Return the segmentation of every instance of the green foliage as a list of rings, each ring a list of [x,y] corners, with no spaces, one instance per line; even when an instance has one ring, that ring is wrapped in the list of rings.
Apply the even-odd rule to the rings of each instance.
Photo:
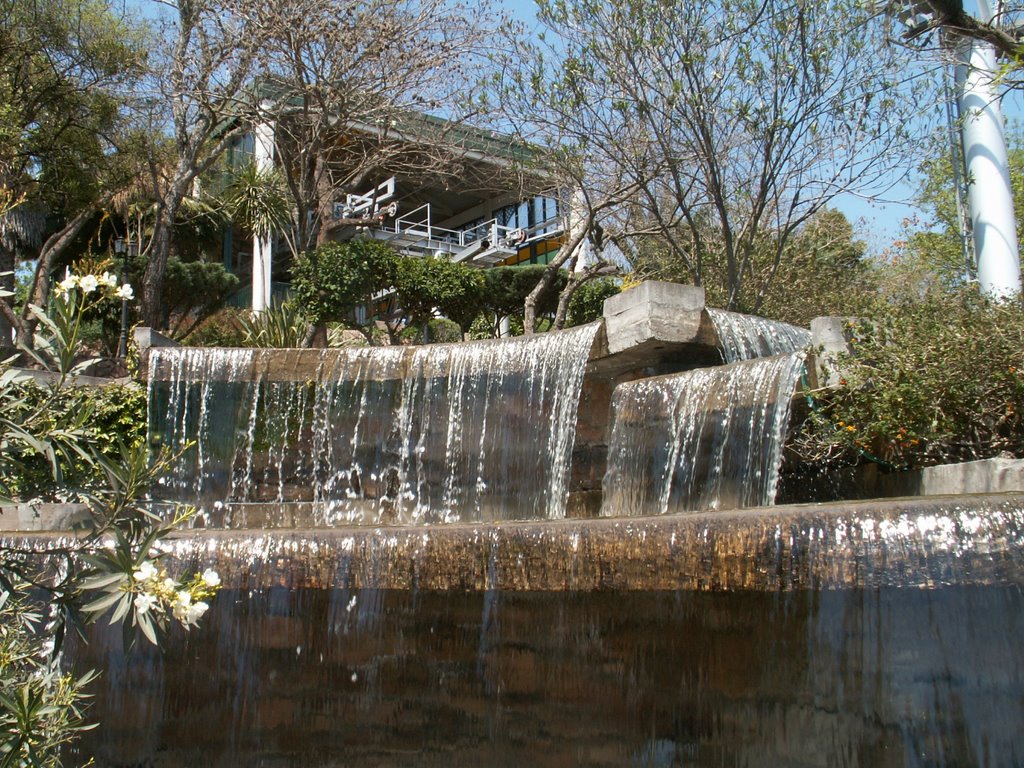
[[[244,335],[241,346],[250,347],[297,348],[303,345],[309,324],[300,310],[297,303],[292,301],[285,301],[279,304],[275,302],[270,308],[258,313],[253,313],[239,317]]]
[[[526,265],[490,269],[483,271],[484,285],[480,311],[490,325],[490,331],[484,335],[483,324],[477,325],[477,335],[494,337],[498,335],[497,329],[502,320],[508,318],[513,328],[519,328],[518,333],[522,333],[522,318],[525,299],[537,284],[546,268],[546,265]],[[540,298],[537,309],[538,315],[553,316],[557,308],[559,294],[566,284],[566,276],[560,272],[556,277],[551,286]]]
[[[173,619],[187,629],[198,621],[220,582],[213,570],[174,580],[161,565],[163,539],[189,518],[191,511],[179,512],[167,523],[139,502],[167,463],[166,457],[151,457],[142,437],[145,431],[144,393],[123,388],[108,390],[72,389],[75,372],[81,365],[81,314],[91,305],[120,290],[111,276],[68,276],[58,285],[50,315],[37,310],[41,325],[34,355],[52,376],[44,387],[31,382],[28,375],[0,362],[0,493],[20,502],[43,485],[56,497],[85,503],[84,530],[80,536],[38,541],[29,553],[9,544],[0,548],[0,766],[60,766],[62,748],[83,728],[82,691],[91,674],[75,677],[60,670],[59,655],[67,629],[83,612],[94,620],[112,609],[112,623],[121,622],[129,649],[138,633],[157,644]]]
[[[878,277],[865,257],[866,245],[854,237],[853,227],[841,212],[829,208],[819,211],[782,242],[770,231],[762,232],[752,244],[749,255],[749,267],[752,275],[772,275],[770,282],[785,289],[762,291],[761,280],[747,279],[732,298],[726,263],[710,258],[705,263],[701,283],[705,289],[708,306],[725,306],[731,303],[737,310],[806,327],[815,316],[855,314],[875,291]],[[651,237],[642,241],[632,260],[637,275],[643,279],[693,284],[693,276],[683,261],[661,238]]]
[[[410,325],[403,329],[399,336],[400,343],[407,344],[417,344],[426,343],[430,344],[455,343],[463,341],[463,332],[459,325],[455,322],[446,318],[432,318],[427,322],[425,335],[421,326]]]
[[[61,442],[60,477],[54,477],[49,457],[29,445],[11,444],[0,463],[0,495],[12,498],[58,501],[74,500],[90,490],[104,485],[107,479],[104,469],[94,459],[110,462],[119,460],[123,449],[135,450],[144,443],[147,426],[145,390],[137,385],[75,386],[44,386],[29,380],[12,386],[7,418],[11,423],[30,424],[33,431],[70,438],[93,452],[85,456]],[[73,498],[68,495],[76,488]]]
[[[31,610],[25,595],[25,585],[9,586],[0,593],[0,768],[20,768],[24,766],[58,766],[61,748],[87,727],[84,717],[85,687],[93,677],[92,672],[76,678],[61,671],[59,662],[41,655],[35,639],[43,629],[43,616],[37,611]]]
[[[287,185],[281,173],[274,168],[263,172],[253,162],[234,173],[223,195],[225,212],[229,219],[257,238],[266,238],[286,230],[291,224],[291,204]]]
[[[142,30],[133,26],[105,0],[0,0],[0,114],[4,119],[0,139],[0,188],[19,194],[26,192],[52,210],[66,212],[94,199],[107,171],[116,163],[109,139],[118,132],[123,101],[123,89],[141,75],[144,59]]]
[[[853,321],[846,328],[852,352],[829,363],[841,378],[837,387],[818,396],[820,406],[806,423],[800,441],[805,458],[813,459],[840,451],[849,458],[861,450],[897,466],[916,466],[993,457],[1002,454],[1024,457],[1024,314],[1021,302],[996,304],[980,298],[973,289],[950,294],[935,292],[919,299],[877,302],[869,319]]]
[[[568,311],[568,327],[586,324],[599,319],[603,316],[603,309],[604,301],[612,296],[617,295],[621,290],[618,283],[612,279],[604,278],[589,281],[578,287],[573,294]]]
[[[784,255],[779,264],[774,284],[785,288],[764,293],[758,306],[758,314],[807,328],[814,317],[856,314],[876,294],[879,277],[877,270],[865,259],[866,244],[855,238],[852,225],[840,211],[825,209],[814,214],[787,242]],[[741,304],[747,304],[747,296]]]
[[[481,270],[441,257],[428,257],[399,259],[395,283],[399,304],[414,325],[421,325],[431,317],[435,309],[464,329],[468,328],[480,310],[485,283],[485,279]]]
[[[238,289],[240,279],[227,271],[221,263],[201,261],[184,262],[177,259],[169,259],[163,285],[162,304],[166,312],[178,318],[172,329],[172,335],[183,338],[202,321],[220,309],[231,295]]]
[[[298,306],[311,323],[318,325],[334,322],[354,323],[353,313],[356,307],[362,305],[371,306],[374,293],[392,286],[395,281],[399,257],[391,247],[379,241],[370,239],[360,239],[342,243],[330,243],[303,254],[295,261],[292,271],[292,288]]]
[[[184,339],[184,343],[191,346],[212,347],[240,347],[244,345],[245,335],[243,328],[243,319],[247,317],[248,311],[228,306],[216,312],[201,323]]]

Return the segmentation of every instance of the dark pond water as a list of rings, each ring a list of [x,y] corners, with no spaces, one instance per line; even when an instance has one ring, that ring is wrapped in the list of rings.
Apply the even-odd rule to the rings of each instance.
[[[107,669],[95,690],[94,716],[103,724],[82,742],[100,766],[258,766],[318,768],[322,766],[1012,766],[1024,762],[1024,599],[1019,588],[958,588],[722,593],[446,593],[281,589],[247,593],[223,591],[197,631],[176,634],[163,659],[145,648],[124,661],[116,634],[102,635],[83,664]]]

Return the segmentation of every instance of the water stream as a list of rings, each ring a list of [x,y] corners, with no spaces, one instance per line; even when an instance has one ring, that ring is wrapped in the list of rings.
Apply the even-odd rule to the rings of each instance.
[[[811,335],[808,330],[796,326],[751,315],[742,314],[714,308],[707,308],[707,312],[713,323],[720,340],[722,353],[726,363],[799,351],[808,347],[811,342]]]
[[[161,496],[198,506],[210,519],[221,506],[250,502],[311,502],[317,511],[316,523],[329,525],[344,521],[414,523],[563,517],[579,393],[597,324],[566,331],[506,341],[427,346],[293,352],[291,359],[269,350],[157,349],[151,358],[150,395],[151,440],[181,455],[162,481]]]
[[[161,495],[199,506],[212,530],[191,530],[165,544],[173,568],[185,574],[216,567],[225,584],[198,628],[172,631],[162,654],[143,644],[126,657],[119,629],[102,621],[90,629],[90,643],[70,650],[80,668],[102,668],[90,716],[101,722],[69,757],[95,756],[98,768],[277,768],[507,766],[685,766],[926,768],[1024,763],[1024,568],[1024,498],[1015,496],[741,509],[773,502],[787,417],[808,341],[804,330],[712,311],[728,365],[619,384],[582,382],[598,326],[501,342],[362,350],[154,350],[150,371],[150,441],[181,453],[162,481]],[[588,439],[608,442],[602,519],[564,519],[581,390],[603,412],[611,400],[611,431]],[[254,512],[259,502],[283,516],[297,503],[313,508],[312,527],[284,530]],[[26,548],[49,539],[25,535],[0,544]]]
[[[1024,596],[1020,559],[1024,549],[1024,507],[1020,498],[897,503],[634,520],[563,521],[371,529],[365,526],[310,532],[200,532],[174,543],[174,556],[186,570],[218,566],[227,584],[198,629],[175,633],[162,655],[145,646],[125,657],[117,627],[95,625],[90,646],[78,652],[81,665],[104,669],[91,713],[104,727],[84,734],[81,749],[102,767],[319,768],[338,766],[696,766],[922,768],[1019,765],[1022,755],[1024,668]]]
[[[771,504],[774,499],[791,400],[803,367],[803,354],[793,353],[621,384],[613,393],[613,424],[609,442],[608,467],[603,483],[602,516],[663,514],[682,511],[728,509]]]

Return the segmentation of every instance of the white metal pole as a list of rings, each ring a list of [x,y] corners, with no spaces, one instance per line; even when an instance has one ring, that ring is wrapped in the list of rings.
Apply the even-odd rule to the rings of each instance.
[[[252,308],[254,312],[262,312],[271,305],[272,251],[273,243],[270,237],[261,238],[253,236],[252,289]],[[254,153],[253,162],[259,172],[267,172],[273,168],[275,128],[273,122],[263,122],[254,127]]]
[[[1007,153],[999,98],[994,82],[997,70],[993,46],[980,41],[966,41],[959,50],[957,76],[959,86],[964,156],[968,183],[968,197],[980,286],[985,295],[995,298],[1005,297],[1021,291],[1020,265]],[[979,13],[986,22],[992,14],[985,0],[979,0]]]

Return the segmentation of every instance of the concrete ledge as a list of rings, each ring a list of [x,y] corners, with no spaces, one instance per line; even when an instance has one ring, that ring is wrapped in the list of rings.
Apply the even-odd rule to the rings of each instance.
[[[479,591],[550,591],[745,590],[768,591],[891,587],[922,588],[956,585],[1024,585],[1024,494],[1000,496],[941,497],[752,509],[727,513],[476,525],[464,524],[417,527],[345,527],[309,530],[190,531],[170,540],[171,552],[183,572],[206,566],[217,568],[227,588],[246,590],[276,587]],[[44,551],[59,539],[55,535],[24,534],[3,543]]]
[[[912,471],[877,475],[876,496],[887,497],[914,495],[928,496],[932,495],[1024,492],[1024,459],[994,458],[963,463],[940,465]]]
[[[154,347],[178,347],[179,343],[149,327],[140,326],[135,328],[133,332],[133,339],[139,353],[139,376],[144,379],[148,378],[150,350]]]
[[[64,382],[65,386],[78,387],[94,387],[114,385],[131,386],[136,386],[136,382],[130,377],[124,376],[115,378],[82,375],[67,377]],[[17,369],[20,376],[42,386],[53,384],[60,380],[59,374],[48,371],[21,368]]]
[[[91,526],[92,520],[89,510],[84,504],[62,503],[44,503],[34,504],[22,503],[11,505],[0,506],[0,531],[69,531]]]
[[[886,472],[876,463],[866,463],[809,476],[797,474],[781,476],[777,500],[781,503],[797,503],[820,499],[839,499],[858,500],[978,494],[1024,493],[1024,459],[995,458],[962,463],[942,465],[915,470]]]

